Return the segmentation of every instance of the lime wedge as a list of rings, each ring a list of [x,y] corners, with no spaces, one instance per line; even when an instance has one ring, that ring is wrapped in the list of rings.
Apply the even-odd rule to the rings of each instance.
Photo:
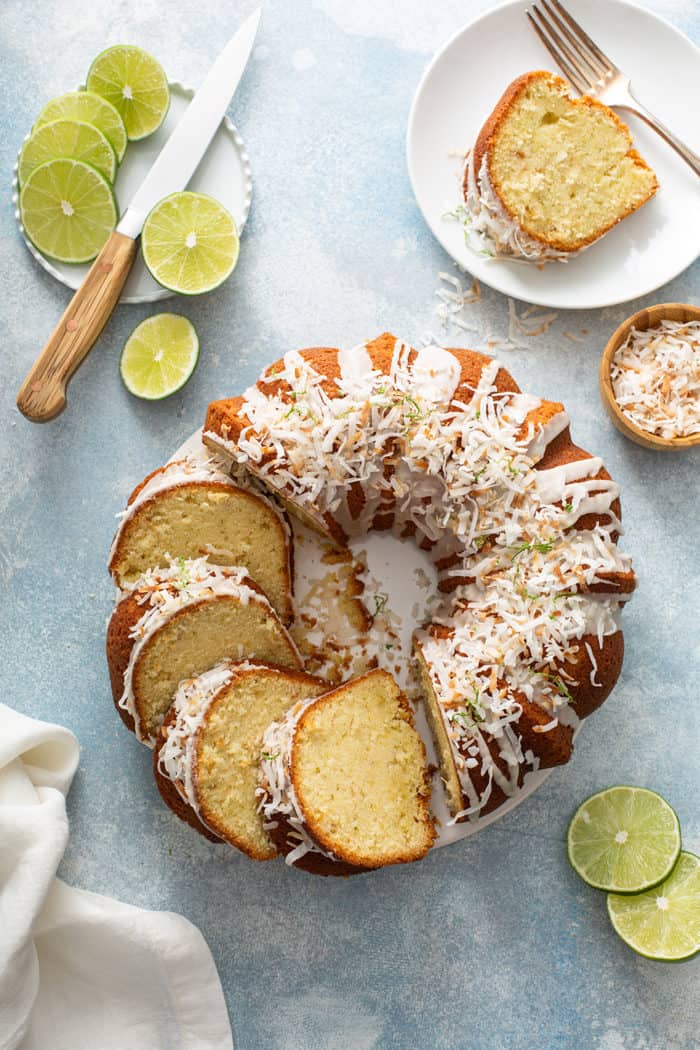
[[[95,169],[85,162],[72,159],[56,159],[41,165],[32,172],[21,190],[19,203],[22,222],[26,234],[39,251],[57,260],[72,263],[87,262],[94,258],[107,240],[117,221],[118,213],[112,189],[106,179]]]
[[[673,871],[661,884],[646,892],[632,896],[608,894],[608,911],[613,927],[626,944],[639,954],[651,959],[670,962],[676,962],[691,958],[700,951],[700,857],[682,851]]]
[[[680,828],[675,812],[661,796],[647,789],[617,785],[586,798],[575,814],[568,828],[568,858],[576,873],[592,887],[621,894],[640,893],[656,885],[668,876],[677,860],[681,846]]]
[[[206,195],[186,191],[173,194],[158,203],[149,214],[144,225],[141,238],[142,253],[147,268],[157,282],[175,292],[193,295],[210,291],[222,283],[234,269],[239,255],[239,240],[235,222],[227,210],[217,201]]]
[[[45,124],[58,120],[74,120],[94,125],[104,134],[115,152],[118,164],[122,161],[126,150],[127,142],[126,130],[118,111],[105,99],[94,93],[86,91],[72,91],[64,94],[48,102],[41,111],[34,125],[33,131]]]
[[[168,111],[170,99],[168,82],[162,67],[150,54],[136,46],[116,45],[100,53],[89,68],[86,84],[87,89],[106,99],[117,109],[124,123],[129,140],[139,140],[151,134],[160,127]]]
[[[161,400],[180,390],[190,378],[196,366],[199,355],[199,342],[195,328],[187,318],[177,314],[163,313],[146,319],[137,326],[127,341],[123,349],[120,362],[120,375],[127,389],[136,396],[148,400]]]
[[[96,169],[111,183],[115,177],[117,165],[115,153],[105,135],[96,127],[87,123],[71,120],[57,120],[34,130],[22,146],[18,161],[18,176],[20,185],[24,184],[33,170],[48,161],[60,158],[71,158],[84,161]]]

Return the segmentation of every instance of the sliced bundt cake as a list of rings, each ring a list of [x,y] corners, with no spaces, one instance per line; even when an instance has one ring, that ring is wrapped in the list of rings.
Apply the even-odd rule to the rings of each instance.
[[[564,259],[590,245],[651,198],[659,187],[655,174],[635,150],[629,130],[611,109],[591,97],[572,98],[566,81],[548,71],[534,71],[521,76],[509,86],[484,125],[467,160],[463,186],[468,218],[467,235],[475,234],[480,246],[497,255],[511,255],[534,260]]]
[[[284,717],[289,707],[327,691],[328,683],[304,673],[264,664],[228,660],[196,677],[182,682],[160,731],[154,755],[154,769],[158,788],[166,803],[181,817],[207,837],[228,842],[256,860],[267,860],[279,855],[264,828],[256,793],[263,734],[271,723]]]
[[[153,747],[159,729],[180,682],[206,670],[225,658],[254,658],[299,670],[302,664],[294,644],[264,593],[240,567],[211,566],[206,559],[177,559],[164,568],[146,572],[116,606],[107,630],[107,654],[113,697],[124,722],[145,743]]]
[[[429,811],[430,783],[423,743],[415,728],[411,709],[389,673],[376,669],[319,697],[294,704],[285,718],[269,727],[263,738],[260,797],[266,830],[288,863],[322,875],[346,875],[387,865],[420,860],[432,846],[436,831]]]
[[[132,493],[112,544],[108,568],[118,588],[127,589],[147,570],[167,565],[168,557],[191,559],[206,556],[212,564],[244,566],[255,582],[262,588],[285,624],[292,619],[292,576],[290,531],[282,514],[264,497],[239,487],[213,462],[202,462],[190,456],[170,463],[149,475]]]

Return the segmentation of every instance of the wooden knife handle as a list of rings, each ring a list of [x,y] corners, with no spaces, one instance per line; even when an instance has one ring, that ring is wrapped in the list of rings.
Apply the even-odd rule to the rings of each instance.
[[[135,259],[137,248],[137,241],[115,231],[101,250],[81,285],[76,292],[40,355],[30,370],[21,387],[17,399],[17,407],[32,422],[46,422],[54,418],[65,408],[67,383],[95,343],[118,301],[122,289]]]

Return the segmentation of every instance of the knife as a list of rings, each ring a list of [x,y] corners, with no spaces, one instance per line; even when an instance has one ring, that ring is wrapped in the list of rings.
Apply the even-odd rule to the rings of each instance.
[[[32,422],[46,422],[56,417],[66,407],[66,385],[95,343],[116,305],[137,253],[137,242],[147,215],[155,204],[170,194],[185,188],[218,128],[249,59],[261,14],[259,9],[245,21],[220,54],[148,173],[66,309],[53,333],[22,384],[17,399],[17,407]]]

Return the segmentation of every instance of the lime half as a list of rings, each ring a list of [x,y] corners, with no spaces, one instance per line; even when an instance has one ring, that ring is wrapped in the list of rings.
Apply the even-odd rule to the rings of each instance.
[[[94,258],[105,243],[117,222],[118,214],[113,192],[107,180],[95,169],[85,162],[71,159],[58,159],[47,162],[33,171],[22,188],[19,201],[22,223],[26,234],[39,251],[60,261],[74,263],[87,262]]]
[[[639,893],[656,885],[668,876],[677,860],[681,846],[680,828],[675,812],[661,796],[646,789],[627,786],[616,786],[597,793],[585,800],[576,812],[569,826],[567,843],[569,861],[579,876],[594,888],[625,894]]]
[[[70,158],[84,161],[94,167],[111,183],[115,177],[117,165],[116,156],[106,136],[96,127],[88,123],[71,120],[57,120],[37,128],[24,143],[19,155],[18,166],[18,176],[20,184],[24,184],[33,170],[48,161],[60,158]]]
[[[150,317],[138,325],[125,344],[120,361],[120,375],[127,389],[136,396],[148,400],[158,400],[168,397],[182,388],[191,376],[197,364],[199,353],[199,342],[195,328],[187,318],[176,314],[164,313]]]
[[[162,68],[155,58],[139,47],[123,45],[116,45],[102,52],[93,62],[88,72],[86,84],[87,89],[103,97],[117,109],[124,123],[129,140],[139,140],[151,134],[160,127],[168,111],[170,98],[168,81]]]
[[[45,124],[58,120],[74,120],[94,125],[104,134],[115,152],[118,164],[122,161],[126,150],[127,142],[126,130],[118,111],[105,99],[94,93],[86,91],[72,91],[64,94],[52,100],[45,105],[35,123],[33,131]]]
[[[646,892],[633,896],[608,894],[608,912],[614,928],[621,938],[636,952],[648,958],[663,961],[676,962],[691,958],[700,951],[700,857],[682,851],[673,871],[661,884]]]
[[[144,261],[150,273],[158,283],[175,292],[194,295],[209,291],[220,285],[234,269],[239,255],[239,240],[235,222],[227,210],[217,201],[207,195],[186,191],[172,194],[157,204],[148,215],[141,236],[141,244]]]

